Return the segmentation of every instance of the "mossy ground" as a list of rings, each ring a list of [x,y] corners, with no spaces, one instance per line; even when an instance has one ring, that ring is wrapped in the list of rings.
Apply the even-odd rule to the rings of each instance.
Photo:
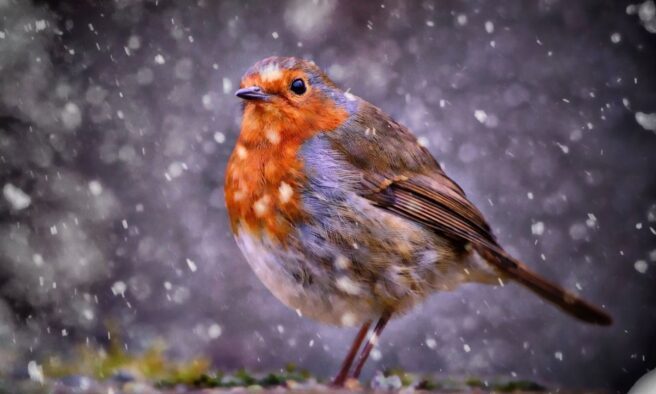
[[[244,370],[229,372],[211,370],[208,359],[198,358],[183,362],[173,362],[167,358],[164,343],[157,343],[140,354],[131,354],[115,341],[106,349],[97,349],[87,346],[80,346],[69,358],[50,357],[41,361],[44,383],[34,382],[26,378],[10,380],[0,376],[0,394],[17,392],[34,393],[120,393],[216,393],[240,391],[255,392],[279,391],[300,392],[335,392],[392,391],[404,390],[419,392],[458,393],[462,392],[475,393],[545,393],[551,391],[546,387],[533,381],[499,378],[489,379],[471,376],[455,378],[412,373],[398,369],[379,372],[368,382],[349,381],[345,389],[337,390],[329,386],[329,382],[324,382],[312,376],[310,372],[291,364],[277,372],[255,373]]]

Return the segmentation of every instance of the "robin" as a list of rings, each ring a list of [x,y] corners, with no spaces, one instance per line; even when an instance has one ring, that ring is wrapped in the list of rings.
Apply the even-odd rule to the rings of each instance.
[[[409,130],[380,109],[362,99],[340,89],[313,62],[290,57],[269,57],[253,65],[243,76],[236,96],[244,100],[241,132],[227,165],[225,180],[225,200],[236,242],[259,279],[280,301],[304,315],[328,324],[361,327],[333,383],[343,385],[373,321],[378,320],[361,352],[352,375],[357,380],[371,350],[389,320],[404,313],[433,293],[455,289],[459,284],[471,282],[493,284],[514,280],[579,320],[600,325],[610,325],[612,320],[607,313],[531,271],[527,266],[510,255],[499,244],[481,213],[466,197],[462,189],[448,177],[430,153]]]

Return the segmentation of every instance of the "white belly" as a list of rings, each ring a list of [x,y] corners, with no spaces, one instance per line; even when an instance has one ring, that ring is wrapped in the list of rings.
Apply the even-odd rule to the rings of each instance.
[[[303,278],[295,277],[292,272],[295,264],[304,258],[296,252],[284,249],[265,236],[261,239],[248,233],[242,228],[235,237],[237,243],[252,269],[260,280],[281,302],[303,315],[328,324],[344,326],[353,326],[378,317],[382,312],[370,297],[350,295],[346,293],[332,291],[330,286],[326,286],[320,281],[327,280],[333,280],[328,278],[314,278],[311,286],[303,286]]]
[[[324,217],[321,225],[311,224],[297,227],[289,236],[289,246],[285,247],[263,235],[252,235],[245,227],[238,230],[236,240],[247,261],[263,284],[284,304],[306,316],[325,323],[337,325],[356,325],[368,320],[377,319],[385,311],[397,315],[407,311],[435,291],[450,291],[463,282],[496,282],[497,276],[469,252],[457,250],[430,230],[392,214],[382,212],[358,198],[350,200],[348,209],[355,212],[362,221],[356,223],[334,219],[346,215],[347,209],[340,207],[334,217]],[[332,234],[348,234],[350,239],[359,240],[359,245],[345,245],[332,241]],[[349,264],[342,266],[338,258],[349,254]]]

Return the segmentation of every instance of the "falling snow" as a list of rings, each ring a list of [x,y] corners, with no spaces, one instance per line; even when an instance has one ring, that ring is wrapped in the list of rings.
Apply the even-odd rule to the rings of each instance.
[[[216,142],[219,144],[223,144],[226,140],[226,139],[225,135],[221,132],[215,132],[213,136],[215,142]]]
[[[120,295],[123,297],[125,296],[125,292],[127,289],[125,282],[121,281],[117,281],[111,286],[111,290],[114,295]]]
[[[164,56],[160,54],[157,54],[154,58],[154,62],[157,64],[162,65],[166,63]]]
[[[543,234],[545,230],[545,226],[543,222],[539,221],[534,223],[531,225],[531,231],[533,235],[535,235],[539,236]]]
[[[648,130],[656,132],[656,113],[648,113],[636,112],[635,117],[636,121],[646,130]]]
[[[475,110],[474,113],[475,118],[481,123],[484,124],[487,119],[487,115],[485,111],[481,110]]]
[[[197,2],[117,1],[71,8],[63,2],[0,1],[0,13],[5,19],[0,29],[0,306],[0,376],[19,375],[43,382],[46,355],[58,356],[88,341],[90,347],[102,346],[110,336],[132,350],[162,338],[173,355],[204,355],[227,369],[275,369],[289,362],[305,363],[324,380],[334,371],[315,366],[338,365],[355,330],[325,326],[279,303],[257,279],[235,245],[225,207],[223,184],[226,162],[239,136],[241,102],[233,96],[246,69],[262,57],[281,53],[311,58],[345,89],[349,106],[361,96],[406,125],[483,212],[500,243],[529,266],[608,309],[619,323],[607,329],[581,325],[504,279],[503,286],[468,286],[431,296],[419,308],[391,322],[371,355],[377,363],[364,373],[395,366],[481,375],[503,368],[518,375],[583,386],[592,381],[621,393],[628,390],[612,385],[644,370],[646,365],[620,349],[598,358],[598,350],[620,342],[628,349],[638,349],[650,335],[641,328],[653,323],[652,302],[656,228],[655,170],[656,166],[656,75],[651,71],[656,15],[654,0],[637,0],[627,6],[542,1],[532,7],[493,2],[447,6],[428,1],[415,5],[399,1],[359,4],[326,0],[293,0],[283,3]],[[345,274],[357,268],[368,246],[361,243],[346,255],[325,259],[338,291],[359,296],[366,288]],[[295,204],[305,196],[300,188],[285,182],[272,185],[258,212],[265,213],[278,203]],[[341,323],[356,327],[363,317],[345,312]],[[622,283],[622,298],[609,293],[615,283]],[[119,332],[108,333],[110,321]]]
[[[232,93],[233,88],[232,87],[232,83],[230,79],[224,77],[222,80],[222,89],[224,94],[232,94],[233,92]]]
[[[28,195],[19,188],[10,183],[6,183],[3,188],[3,195],[7,202],[11,205],[12,209],[17,211],[22,210],[30,206],[31,202],[30,196]]]
[[[188,267],[191,272],[195,272],[197,271],[197,267],[196,263],[191,260],[187,258],[186,261]]]
[[[32,360],[27,365],[27,371],[30,379],[37,382],[42,383],[44,382],[44,378],[43,369],[41,365],[37,364],[37,362]]]
[[[214,339],[215,339],[219,338],[222,334],[222,330],[221,326],[215,323],[211,324],[208,329],[208,334],[209,338]]]
[[[96,180],[92,180],[94,181],[89,182],[89,189],[92,195],[97,196],[99,196],[102,192],[102,184],[98,181]]]
[[[634,263],[634,267],[636,271],[642,274],[646,273],[648,269],[648,265],[646,261],[643,260],[639,260]]]
[[[35,31],[38,32],[44,30],[45,30],[47,25],[45,20],[39,20],[35,22]]]

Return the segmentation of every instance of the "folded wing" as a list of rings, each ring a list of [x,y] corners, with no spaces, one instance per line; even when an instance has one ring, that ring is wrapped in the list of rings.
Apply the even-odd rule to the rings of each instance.
[[[534,273],[525,265],[508,254],[497,242],[482,214],[466,197],[461,188],[447,176],[427,150],[417,144],[415,137],[407,130],[377,108],[363,102],[359,116],[341,128],[328,134],[334,149],[360,172],[360,181],[357,187],[358,193],[380,208],[427,226],[442,236],[468,241],[485,260],[499,271],[502,276],[515,280],[572,316],[590,323],[604,325],[611,324],[612,318],[602,310]],[[372,162],[371,157],[379,158]]]

